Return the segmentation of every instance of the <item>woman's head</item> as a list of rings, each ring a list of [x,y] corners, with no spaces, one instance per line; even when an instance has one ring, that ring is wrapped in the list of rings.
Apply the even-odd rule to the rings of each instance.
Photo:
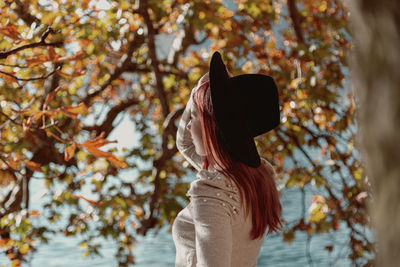
[[[218,127],[215,118],[211,99],[209,83],[209,74],[208,72],[200,78],[193,94],[193,103],[191,112],[192,116],[191,127],[190,127],[196,148],[197,153],[205,157],[205,169],[210,165],[214,168],[225,169],[228,167],[229,163],[222,160],[223,159],[229,159],[230,157],[225,148],[223,141],[220,136]]]
[[[279,193],[277,190],[274,178],[274,169],[268,164],[261,164],[258,168],[253,168],[239,161],[234,160],[230,155],[222,134],[220,132],[214,115],[209,84],[209,72],[202,76],[197,85],[193,90],[192,120],[190,128],[196,148],[196,152],[204,157],[202,169],[206,169],[210,166],[214,169],[219,169],[225,176],[230,178],[237,185],[242,200],[241,205],[246,207],[246,217],[252,210],[252,220],[253,224],[252,237],[255,238],[263,236],[268,225],[270,233],[278,230],[278,225],[282,226],[280,218],[281,214],[281,205],[279,199]],[[228,70],[228,74],[231,78],[232,76]]]

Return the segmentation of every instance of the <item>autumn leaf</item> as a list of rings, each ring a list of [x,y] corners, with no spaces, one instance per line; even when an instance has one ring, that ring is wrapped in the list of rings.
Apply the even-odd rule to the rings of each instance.
[[[100,135],[91,140],[86,141],[80,145],[87,147],[91,146],[92,147],[100,147],[105,145],[109,143],[115,143],[118,141],[110,141],[104,138],[105,133],[103,131]]]
[[[64,159],[65,161],[69,161],[74,155],[76,147],[76,143],[74,141],[72,144],[66,147],[64,155]]]
[[[76,118],[78,114],[85,114],[89,111],[88,110],[85,104],[83,102],[75,106],[68,107],[64,107],[57,109],[67,116],[75,119]]]
[[[115,143],[118,141],[110,141],[106,139],[103,138],[104,134],[104,132],[101,133],[101,134],[92,140],[90,140],[78,145],[84,147],[93,155],[97,157],[104,157],[109,160],[112,164],[118,168],[127,168],[128,166],[125,162],[120,160],[114,155],[112,153],[99,150],[98,147],[104,146],[105,145],[109,143]]]
[[[12,111],[19,114],[27,115],[31,115],[36,113],[38,111],[36,110],[30,110],[32,109],[24,110],[16,110],[12,108],[11,109]]]
[[[11,183],[10,182],[14,180],[13,176],[12,175],[9,170],[6,170],[0,169],[0,186],[6,186]]]
[[[24,118],[23,121],[23,130],[24,134],[27,134],[29,131],[30,127],[32,123],[33,122],[32,117],[27,117],[29,118]]]
[[[20,40],[21,38],[16,26],[8,22],[5,26],[0,28],[0,33],[9,37],[15,40]]]
[[[119,160],[116,156],[111,154],[112,155],[107,156],[107,158],[112,164],[118,168],[128,168],[128,164],[126,162]]]
[[[71,194],[71,197],[79,199],[79,198],[84,200],[90,203],[91,204],[98,206],[104,203],[101,201],[96,201],[90,200],[82,196],[78,196],[78,195]]]
[[[21,265],[20,264],[20,260],[18,259],[14,259],[16,260],[12,260],[11,263],[11,267],[20,267]]]
[[[58,57],[58,56],[55,51],[53,46],[49,46],[48,48],[49,54],[48,52],[49,57],[49,60],[54,61],[56,61]]]
[[[55,96],[60,90],[68,88],[66,84],[64,84],[59,86],[47,95],[46,98],[45,102],[43,106],[43,110],[46,110],[49,104]]]
[[[25,58],[26,63],[27,61],[27,66],[30,67],[43,64],[43,63],[48,61],[50,60],[48,56],[49,55],[40,55],[30,58]]]
[[[333,249],[333,246],[331,245],[327,245],[329,246],[325,246],[325,250],[326,248],[330,253]]]
[[[42,166],[38,163],[32,161],[26,160],[24,160],[25,163],[28,168],[34,171],[43,172],[41,168],[39,167]]]
[[[139,218],[141,218],[143,216],[144,212],[142,208],[136,207],[135,206],[134,211],[135,215]]]
[[[29,212],[29,216],[35,218],[39,217],[41,215],[39,211],[35,210],[31,210],[33,211]]]
[[[289,243],[292,243],[294,240],[295,234],[293,230],[291,228],[288,232],[284,232],[282,233],[283,235],[283,240]]]

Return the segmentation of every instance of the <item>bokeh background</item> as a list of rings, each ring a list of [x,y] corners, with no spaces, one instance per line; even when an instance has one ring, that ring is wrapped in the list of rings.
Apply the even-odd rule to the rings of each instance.
[[[366,207],[370,199],[368,178],[363,170],[362,159],[354,145],[358,128],[355,112],[358,103],[349,80],[349,57],[352,42],[347,1],[329,0],[240,0],[208,1],[168,0],[106,1],[82,0],[24,1],[0,1],[1,14],[0,41],[0,241],[0,266],[174,266],[175,249],[171,234],[171,226],[176,215],[189,201],[186,192],[195,177],[195,171],[178,152],[175,145],[176,128],[192,88],[207,70],[212,51],[220,51],[229,71],[234,75],[246,73],[262,73],[273,77],[279,90],[281,117],[281,125],[273,131],[255,138],[260,155],[268,160],[277,172],[285,225],[283,233],[267,235],[258,258],[258,266],[367,266],[372,263],[375,255],[374,240]]]

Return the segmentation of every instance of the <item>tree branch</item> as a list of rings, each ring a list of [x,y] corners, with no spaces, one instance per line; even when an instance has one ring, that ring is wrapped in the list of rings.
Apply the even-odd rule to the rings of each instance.
[[[39,42],[23,45],[9,51],[4,52],[0,52],[0,59],[3,59],[8,57],[9,55],[14,54],[22,50],[36,47],[43,46],[52,46],[59,47],[63,45],[64,44],[62,41],[50,43],[46,43],[45,40],[50,33],[57,33],[50,27],[48,27],[42,36],[40,41]]]

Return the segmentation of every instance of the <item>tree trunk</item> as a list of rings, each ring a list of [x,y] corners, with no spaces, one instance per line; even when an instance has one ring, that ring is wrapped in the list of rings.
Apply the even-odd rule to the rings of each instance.
[[[400,258],[400,118],[400,0],[356,0],[348,1],[350,14],[350,27],[353,34],[354,48],[351,55],[351,75],[355,93],[360,105],[356,114],[359,125],[359,129],[356,146],[362,155],[366,174],[372,185],[373,203],[369,208],[370,213],[377,243],[377,249],[376,266],[382,266],[386,267],[399,266]]]

